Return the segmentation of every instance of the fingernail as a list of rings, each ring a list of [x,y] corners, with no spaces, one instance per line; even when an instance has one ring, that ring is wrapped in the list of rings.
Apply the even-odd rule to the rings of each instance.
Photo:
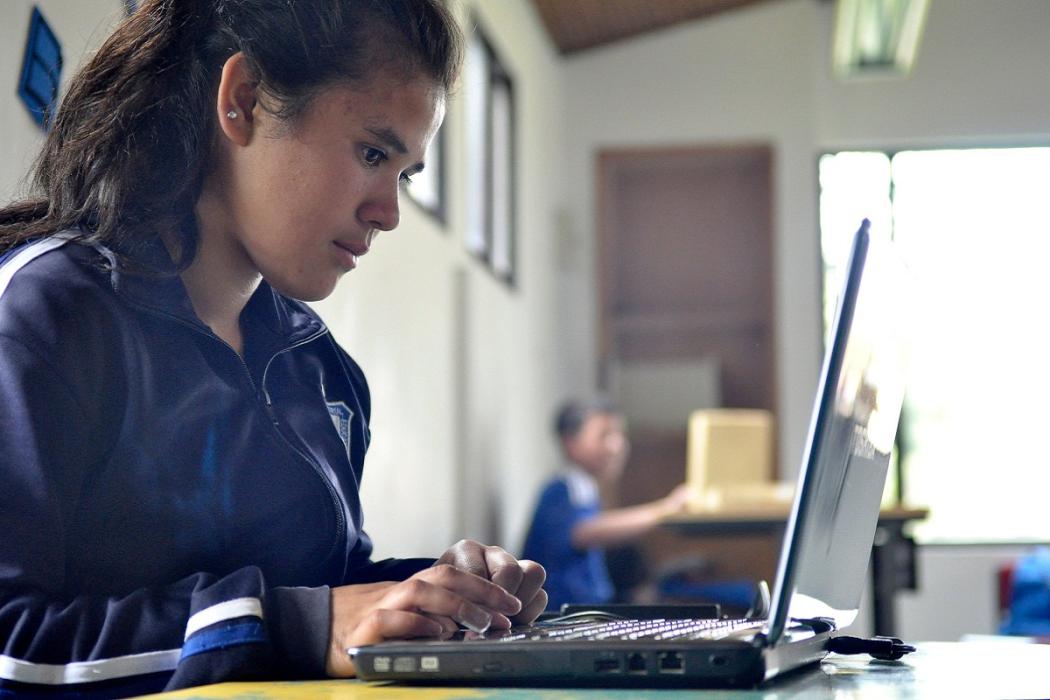
[[[490,627],[490,629],[509,629],[512,627],[512,623],[509,618],[502,614],[497,613],[493,617]]]
[[[488,629],[491,623],[491,615],[479,608],[464,603],[460,608],[456,621],[475,632],[482,633]]]

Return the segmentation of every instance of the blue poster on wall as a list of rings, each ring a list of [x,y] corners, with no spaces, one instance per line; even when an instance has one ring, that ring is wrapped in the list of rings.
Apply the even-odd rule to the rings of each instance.
[[[33,7],[18,89],[18,93],[30,113],[40,126],[46,129],[57,103],[63,61],[61,47],[56,37],[37,7]]]

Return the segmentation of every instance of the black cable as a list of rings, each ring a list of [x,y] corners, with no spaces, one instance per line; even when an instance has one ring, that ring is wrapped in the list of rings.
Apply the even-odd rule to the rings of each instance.
[[[595,609],[580,610],[569,614],[561,615],[561,614],[551,617],[544,617],[536,621],[534,625],[548,626],[565,625],[594,622],[605,622],[622,620],[627,619],[624,616],[597,608]]]
[[[827,641],[826,650],[830,652],[842,654],[868,654],[876,659],[891,661],[898,660],[906,654],[916,651],[914,646],[903,643],[901,639],[891,637],[877,636],[868,639],[842,635],[832,637]]]

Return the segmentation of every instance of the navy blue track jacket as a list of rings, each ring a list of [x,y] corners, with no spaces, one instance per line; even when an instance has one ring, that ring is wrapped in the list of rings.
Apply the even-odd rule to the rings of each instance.
[[[109,249],[77,243],[64,234],[19,246],[0,260],[0,694],[48,689],[117,696],[235,679],[323,676],[329,629],[329,586],[406,578],[433,560],[371,560],[371,542],[363,531],[358,491],[369,438],[369,395],[364,376],[310,309],[262,284],[243,312],[244,359],[196,317],[179,277],[124,274]]]

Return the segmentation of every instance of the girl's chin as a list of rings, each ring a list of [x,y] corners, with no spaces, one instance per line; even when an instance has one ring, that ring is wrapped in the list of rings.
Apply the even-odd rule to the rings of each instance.
[[[335,277],[320,284],[318,280],[311,280],[311,284],[284,284],[267,280],[274,289],[285,296],[304,302],[315,302],[324,300],[332,294],[340,277]]]

